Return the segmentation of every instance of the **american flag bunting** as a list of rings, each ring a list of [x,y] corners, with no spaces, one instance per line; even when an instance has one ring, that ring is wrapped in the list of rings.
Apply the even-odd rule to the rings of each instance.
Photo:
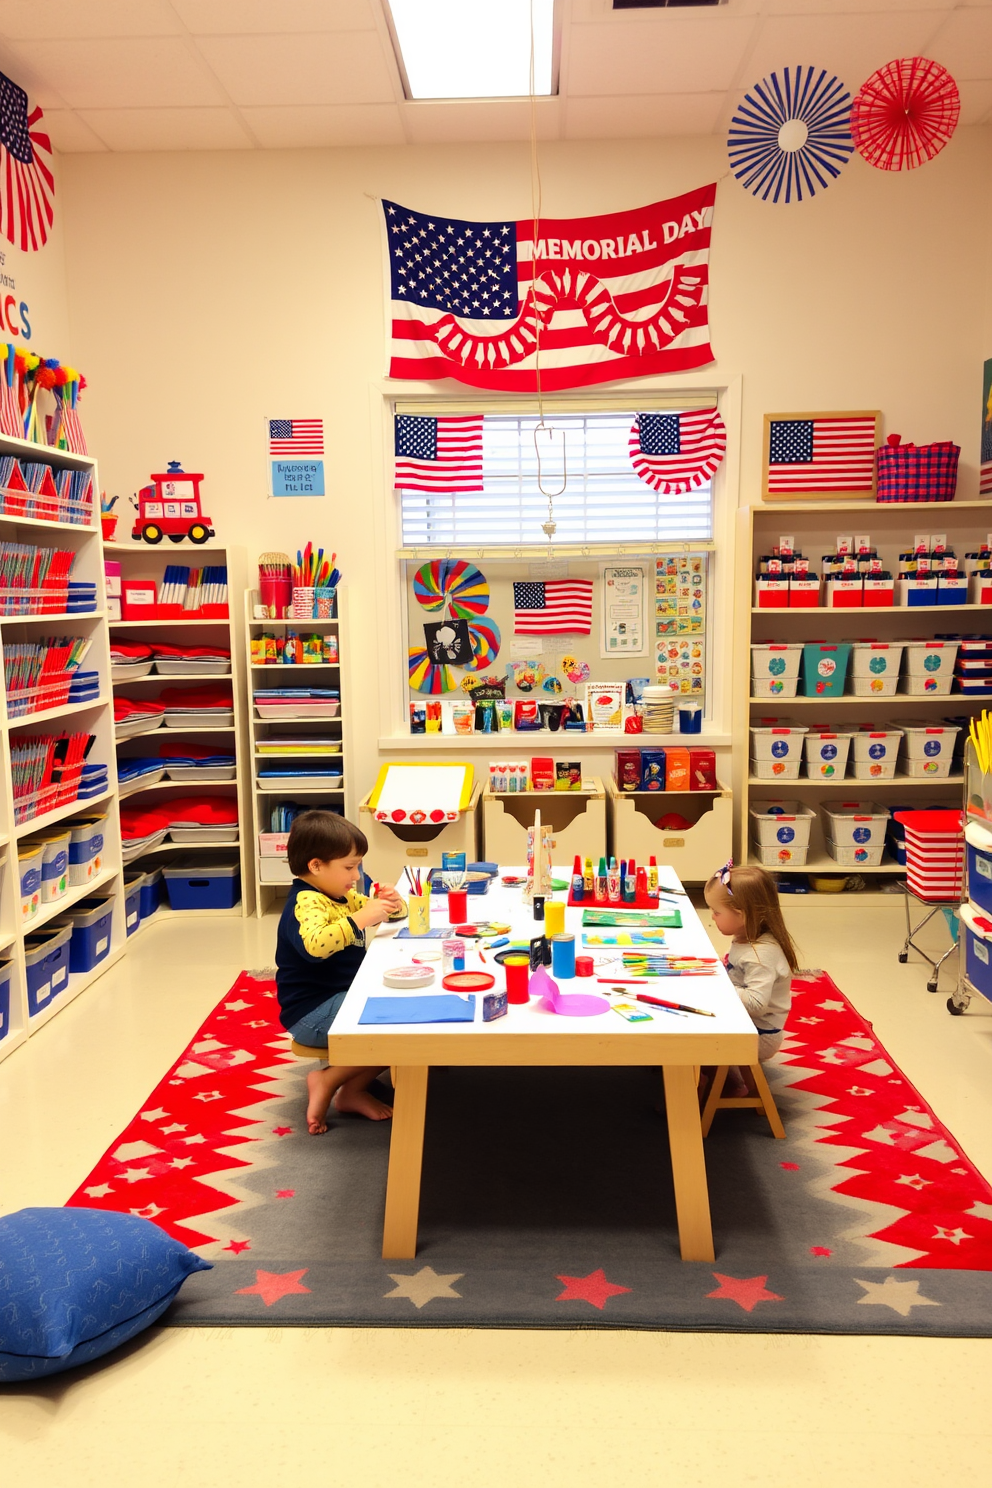
[[[0,72],[0,228],[10,243],[24,251],[36,251],[44,246],[54,219],[53,203],[55,192],[50,138],[42,127],[43,111],[38,105],[29,112],[27,94],[7,76]]]
[[[593,580],[555,580],[551,581],[522,581],[513,583],[514,603],[514,633],[521,635],[587,634],[591,633]]]
[[[711,408],[677,413],[649,413],[637,415],[630,431],[629,454],[632,466],[638,476],[661,494],[680,494],[700,485],[712,476],[722,461],[726,448],[726,429],[718,410]]]

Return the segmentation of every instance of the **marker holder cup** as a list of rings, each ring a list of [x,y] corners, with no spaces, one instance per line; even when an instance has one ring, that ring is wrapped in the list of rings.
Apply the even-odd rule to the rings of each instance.
[[[424,937],[428,935],[430,930],[430,898],[426,895],[410,895],[408,899],[408,929],[412,937]]]

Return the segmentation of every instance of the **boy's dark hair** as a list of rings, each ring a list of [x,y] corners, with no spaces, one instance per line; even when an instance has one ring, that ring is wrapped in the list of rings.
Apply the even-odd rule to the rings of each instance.
[[[324,862],[348,857],[353,854],[364,856],[368,849],[367,839],[362,831],[337,813],[321,810],[310,810],[294,818],[288,839],[287,856],[289,867],[296,878],[309,872],[309,864],[314,858]]]

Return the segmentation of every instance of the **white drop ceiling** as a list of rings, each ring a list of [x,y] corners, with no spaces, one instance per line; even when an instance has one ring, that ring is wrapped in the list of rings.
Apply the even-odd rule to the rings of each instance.
[[[406,101],[380,0],[0,0],[0,67],[43,105],[55,147],[62,152],[241,149],[516,141],[529,137],[529,101]],[[992,0],[730,0],[717,8],[613,11],[611,0],[558,0],[560,59],[559,94],[536,105],[541,139],[637,138],[723,133],[746,90],[769,71],[807,63],[834,71],[853,93],[876,67],[901,56],[926,55],[949,68],[961,91],[963,124],[992,120]],[[499,0],[463,0],[492,5],[498,18]]]

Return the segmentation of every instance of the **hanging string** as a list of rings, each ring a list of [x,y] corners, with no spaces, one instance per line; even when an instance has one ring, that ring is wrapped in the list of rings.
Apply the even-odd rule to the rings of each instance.
[[[553,446],[554,430],[545,424],[543,398],[541,363],[541,340],[543,325],[537,311],[536,296],[537,260],[540,221],[543,203],[540,167],[537,144],[537,121],[534,10],[534,0],[530,0],[529,9],[530,23],[529,76],[531,191],[532,219],[532,279],[530,293],[535,321],[535,379],[539,418],[533,434],[533,438],[537,467],[537,484],[539,492],[548,499],[548,517],[542,528],[550,541],[556,530],[553,508],[553,499],[565,491],[567,484],[567,460],[565,434],[562,430],[562,483],[558,491],[548,491],[544,485],[539,435],[543,430],[549,438],[549,453]]]

